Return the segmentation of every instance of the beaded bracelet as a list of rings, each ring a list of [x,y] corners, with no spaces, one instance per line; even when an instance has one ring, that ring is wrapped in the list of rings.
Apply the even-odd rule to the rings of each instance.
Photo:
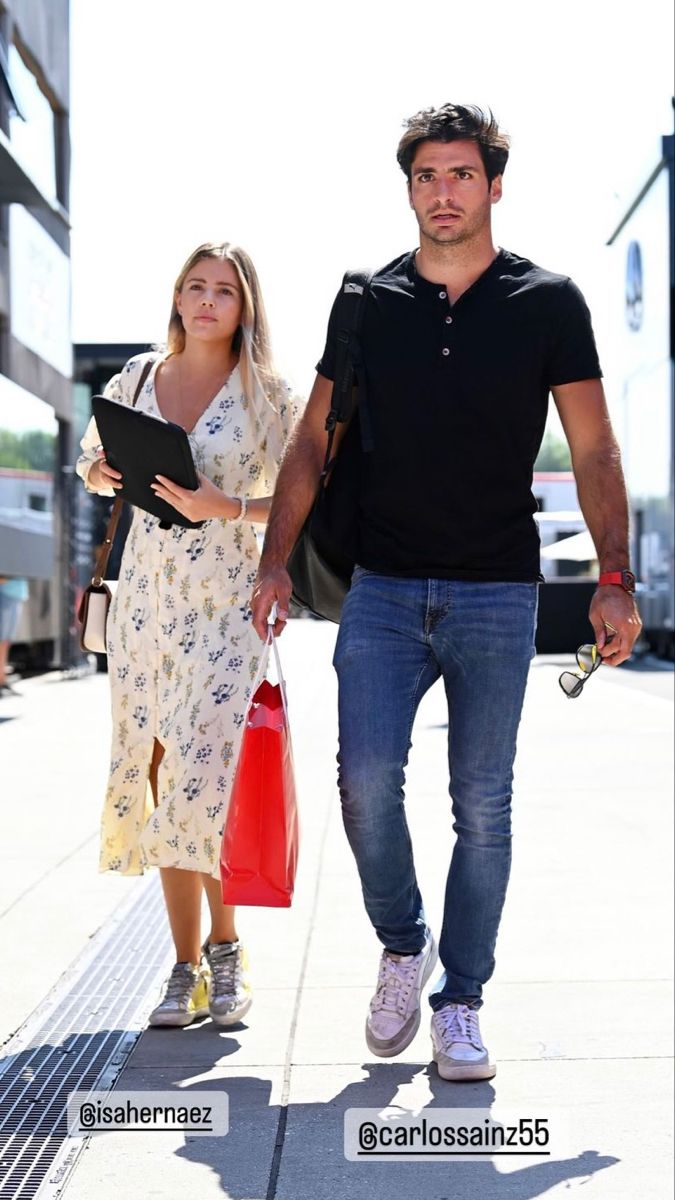
[[[240,507],[240,511],[235,519],[239,522],[243,521],[246,517],[248,510],[248,497],[239,497]]]

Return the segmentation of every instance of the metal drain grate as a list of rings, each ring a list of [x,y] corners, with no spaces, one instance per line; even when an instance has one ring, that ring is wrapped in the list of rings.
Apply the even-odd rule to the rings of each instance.
[[[77,1089],[109,1088],[121,1071],[145,1025],[152,999],[169,966],[171,945],[159,878],[155,876],[117,910],[41,1005],[4,1048],[4,1059],[0,1064],[0,1200],[56,1199],[86,1140],[67,1137],[66,1108],[68,1094]]]

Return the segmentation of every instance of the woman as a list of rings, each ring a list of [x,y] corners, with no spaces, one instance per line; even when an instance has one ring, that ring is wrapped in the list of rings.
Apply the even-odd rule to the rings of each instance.
[[[135,356],[105,388],[107,397],[132,405],[148,357],[154,360],[137,400],[137,408],[179,424],[188,432],[200,483],[193,493],[158,474],[153,490],[191,520],[206,522],[201,528],[160,528],[158,519],[136,508],[123,556],[118,587],[109,614],[107,633],[113,720],[111,766],[102,824],[101,869],[140,875],[146,865],[158,865],[177,959],[161,1001],[149,1018],[152,1025],[186,1025],[208,1012],[218,1024],[234,1024],[252,1004],[244,954],[237,935],[234,909],[221,904],[219,857],[224,815],[261,648],[246,604],[257,571],[258,552],[254,525],[266,522],[279,459],[297,411],[289,390],[273,369],[265,314],[255,269],[246,252],[228,243],[202,245],[188,258],[176,281],[165,354]],[[107,463],[93,419],[82,441],[77,468],[88,490],[110,496],[121,486],[121,475]],[[201,890],[206,893],[212,924],[203,948],[200,936]]]

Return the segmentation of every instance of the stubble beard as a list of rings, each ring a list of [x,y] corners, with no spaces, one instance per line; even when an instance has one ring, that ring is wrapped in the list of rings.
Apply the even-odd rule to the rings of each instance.
[[[451,247],[462,245],[473,240],[475,233],[470,229],[466,229],[455,231],[448,229],[437,229],[431,225],[431,229],[423,229],[420,227],[425,240],[438,248]]]
[[[457,230],[450,228],[437,228],[430,222],[423,225],[418,217],[418,223],[422,242],[426,241],[436,250],[452,249],[457,247],[470,248],[471,244],[478,241],[486,229],[489,229],[490,213],[490,206],[476,215],[472,221]]]

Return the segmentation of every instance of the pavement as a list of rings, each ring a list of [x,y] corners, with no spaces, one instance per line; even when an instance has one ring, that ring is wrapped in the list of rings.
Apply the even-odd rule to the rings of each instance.
[[[423,1200],[561,1197],[582,1186],[584,1200],[659,1200],[671,1196],[673,668],[647,659],[621,670],[600,669],[576,701],[565,700],[556,680],[569,656],[534,659],[521,729],[514,795],[514,862],[493,975],[481,1015],[482,1033],[498,1063],[497,1077],[487,1083],[449,1084],[439,1078],[431,1062],[426,999],[420,1031],[406,1053],[391,1061],[373,1059],[365,1046],[363,1026],[381,949],[364,915],[356,871],[342,830],[335,781],[335,686],[330,661],[336,628],[309,620],[291,622],[280,644],[287,681],[298,779],[302,840],[296,892],[291,909],[240,909],[239,928],[251,958],[256,1001],[243,1024],[224,1030],[205,1020],[185,1030],[146,1030],[118,1080],[117,1089],[228,1092],[231,1128],[225,1137],[194,1137],[175,1132],[111,1133],[90,1140],[63,1188],[67,1200],[197,1197],[204,1200],[388,1200],[397,1195]],[[97,873],[98,820],[106,772],[109,731],[107,680],[103,674],[68,680],[49,675],[18,683],[16,696],[0,702],[0,801],[3,811],[0,874],[0,1042],[18,1029],[92,940],[149,881]],[[548,1157],[495,1156],[490,1160],[347,1161],[343,1147],[344,1112],[352,1107],[429,1117],[442,1107],[549,1121],[555,1151]],[[432,926],[439,930],[444,882],[453,838],[446,779],[447,710],[438,684],[419,708],[407,778],[408,813],[422,891]]]

